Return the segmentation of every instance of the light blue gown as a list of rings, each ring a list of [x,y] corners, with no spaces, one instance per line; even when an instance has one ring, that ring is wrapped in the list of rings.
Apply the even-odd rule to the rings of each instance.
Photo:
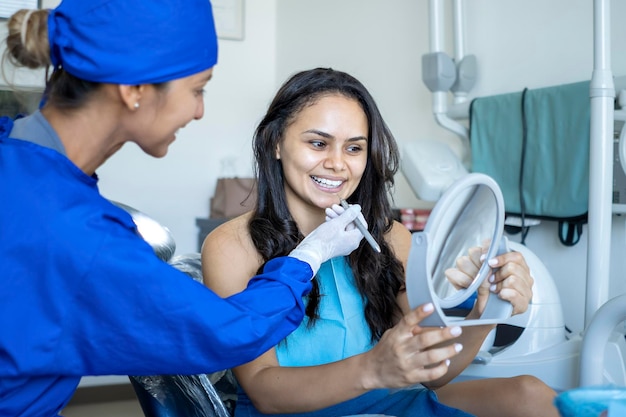
[[[319,365],[337,361],[365,352],[372,348],[371,333],[364,317],[365,302],[357,290],[352,272],[346,258],[333,258],[322,265],[316,277],[320,287],[319,319],[310,328],[308,316],[300,326],[276,347],[277,358],[281,366],[295,367]],[[420,387],[401,390],[377,389],[348,401],[310,413],[282,414],[275,416],[308,417],[333,417],[363,414],[374,414],[401,417],[409,416],[466,417],[471,416],[463,411],[453,409],[438,402],[435,393],[431,390]],[[240,391],[236,409],[236,417],[266,416],[256,410],[244,392]]]

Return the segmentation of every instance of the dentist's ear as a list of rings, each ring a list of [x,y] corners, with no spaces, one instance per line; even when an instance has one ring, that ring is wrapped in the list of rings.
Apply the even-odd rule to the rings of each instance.
[[[132,111],[138,109],[140,105],[139,105],[144,89],[144,85],[136,85],[138,86],[130,85],[119,85],[118,89],[121,99],[124,103],[127,108]]]

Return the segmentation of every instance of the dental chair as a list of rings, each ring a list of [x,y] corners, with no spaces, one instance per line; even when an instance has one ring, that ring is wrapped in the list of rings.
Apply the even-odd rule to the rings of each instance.
[[[233,417],[237,395],[237,383],[230,369],[209,374],[184,375],[128,376],[133,387],[145,417]],[[200,255],[195,254],[176,256],[167,262],[196,280],[202,282]]]
[[[209,374],[187,375],[169,375],[129,376],[129,378],[145,417],[233,417],[237,395],[237,383],[231,371],[229,369]],[[196,281],[202,282],[201,258],[199,253],[178,256],[174,256],[176,247],[174,238],[169,229],[142,212],[122,203],[110,201],[130,214],[140,235],[153,249],[157,257],[183,272]]]

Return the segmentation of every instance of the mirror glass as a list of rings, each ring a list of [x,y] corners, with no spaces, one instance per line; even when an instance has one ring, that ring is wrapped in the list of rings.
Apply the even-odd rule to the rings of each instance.
[[[434,291],[440,299],[441,308],[453,308],[463,302],[465,292],[455,288],[446,277],[445,272],[448,268],[454,268],[459,257],[467,255],[470,248],[490,243],[496,227],[497,211],[497,205],[495,196],[491,189],[485,185],[478,184],[469,186],[459,192],[446,208],[446,213],[437,228],[436,235],[439,239],[429,248],[428,259],[431,270],[432,283]],[[430,231],[431,227],[427,224],[426,231]]]

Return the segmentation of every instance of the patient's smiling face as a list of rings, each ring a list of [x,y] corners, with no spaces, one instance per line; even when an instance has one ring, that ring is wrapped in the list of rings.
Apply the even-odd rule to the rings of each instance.
[[[367,163],[368,121],[364,112],[358,102],[342,95],[323,95],[312,104],[303,108],[286,129],[283,137],[276,150],[276,156],[281,162],[284,172],[287,203],[294,218],[305,235],[310,231],[306,224],[315,218],[315,226],[324,220],[324,209],[339,202],[339,198],[346,198],[352,194],[359,184]]]

